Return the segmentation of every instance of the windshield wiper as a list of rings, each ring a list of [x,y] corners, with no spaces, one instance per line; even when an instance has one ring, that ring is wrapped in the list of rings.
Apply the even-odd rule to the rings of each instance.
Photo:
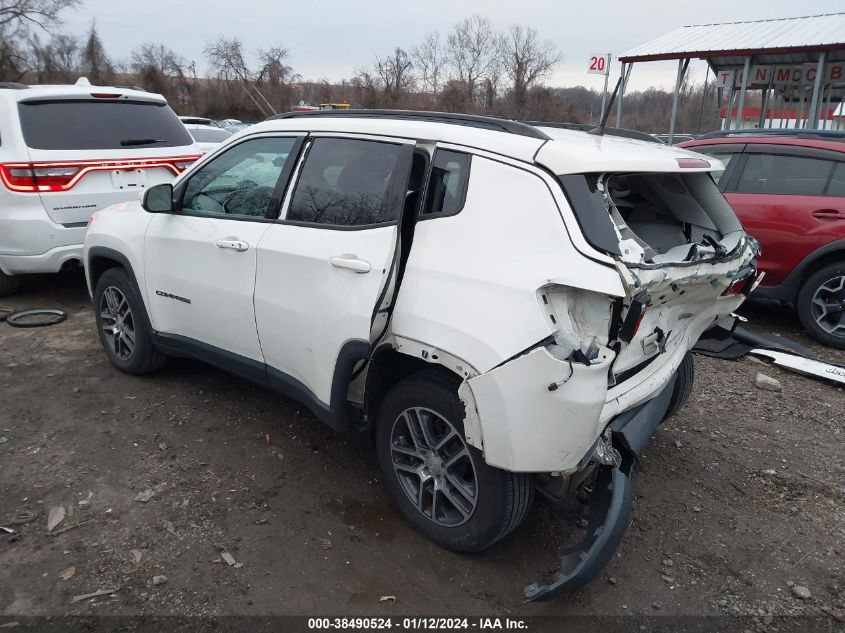
[[[143,145],[152,144],[165,143],[168,141],[166,139],[144,138],[128,138],[120,141],[120,146],[128,146]]]

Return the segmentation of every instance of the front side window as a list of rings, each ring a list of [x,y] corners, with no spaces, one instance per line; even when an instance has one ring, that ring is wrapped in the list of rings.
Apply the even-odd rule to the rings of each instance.
[[[453,215],[459,212],[463,205],[466,193],[469,172],[470,156],[460,152],[438,149],[435,153],[426,203],[422,215]]]
[[[823,195],[834,163],[827,160],[785,155],[751,153],[747,155],[747,160],[737,185],[737,193],[750,193],[800,195]]]
[[[404,203],[404,193],[393,184],[395,179],[403,176],[397,173],[404,146],[391,143],[355,139],[319,138],[314,140],[306,156],[285,220],[293,222],[339,226],[355,226],[374,225],[396,221],[400,218]]]
[[[186,213],[226,217],[265,218],[276,210],[270,207],[277,183],[287,162],[294,159],[291,155],[297,140],[291,137],[285,138],[268,137],[255,139],[239,143],[200,168],[187,182],[182,201],[182,211]]]

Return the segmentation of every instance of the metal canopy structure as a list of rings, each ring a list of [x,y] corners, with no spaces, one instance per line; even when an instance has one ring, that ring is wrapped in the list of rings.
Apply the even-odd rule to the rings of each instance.
[[[781,101],[781,111],[798,103],[794,127],[817,128],[822,108],[836,108],[845,95],[845,12],[801,17],[687,26],[679,28],[620,55],[622,80],[617,105],[617,126],[620,125],[624,92],[634,63],[665,60],[678,60],[678,64],[669,134],[671,143],[673,139],[680,92],[690,59],[704,59],[715,76],[719,105],[727,98],[724,129],[738,128],[743,118],[746,91],[750,89],[763,91],[758,126],[765,127],[766,121],[772,128],[777,100]]]

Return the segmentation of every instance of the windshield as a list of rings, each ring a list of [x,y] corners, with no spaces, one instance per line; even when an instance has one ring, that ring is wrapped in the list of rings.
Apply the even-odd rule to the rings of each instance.
[[[232,133],[223,129],[189,129],[190,133],[196,141],[210,143],[220,143],[224,141],[232,135]]]
[[[53,100],[21,102],[18,106],[24,139],[29,148],[55,150],[115,149],[186,146],[193,143],[184,126],[168,105],[159,103],[136,101]]]

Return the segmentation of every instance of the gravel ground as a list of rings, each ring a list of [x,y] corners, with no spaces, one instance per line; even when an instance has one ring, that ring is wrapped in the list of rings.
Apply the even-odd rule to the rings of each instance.
[[[31,278],[20,294],[0,301],[8,307],[62,307],[70,313],[64,324],[24,331],[0,323],[0,434],[8,440],[0,446],[0,521],[33,509],[39,518],[20,527],[20,536],[0,539],[0,615],[134,615],[413,614],[612,615],[738,615],[762,629],[780,615],[815,615],[832,630],[845,620],[845,400],[842,389],[750,360],[725,361],[695,356],[696,382],[691,402],[659,430],[646,450],[631,524],[621,547],[602,579],[569,597],[543,604],[521,605],[521,586],[554,570],[557,548],[573,538],[571,517],[538,502],[523,525],[499,545],[471,557],[440,550],[413,531],[387,501],[371,449],[331,432],[298,404],[199,363],[178,359],[148,378],[125,376],[112,368],[99,346],[81,274]],[[760,304],[744,308],[754,329],[784,334],[811,346],[821,359],[845,365],[845,353],[813,345],[788,309]],[[783,384],[780,392],[758,390],[754,378],[761,371]],[[67,513],[53,535],[46,534],[49,510],[62,505]],[[109,589],[109,595],[73,602],[74,596]],[[237,564],[229,566],[220,552],[224,547]]]

